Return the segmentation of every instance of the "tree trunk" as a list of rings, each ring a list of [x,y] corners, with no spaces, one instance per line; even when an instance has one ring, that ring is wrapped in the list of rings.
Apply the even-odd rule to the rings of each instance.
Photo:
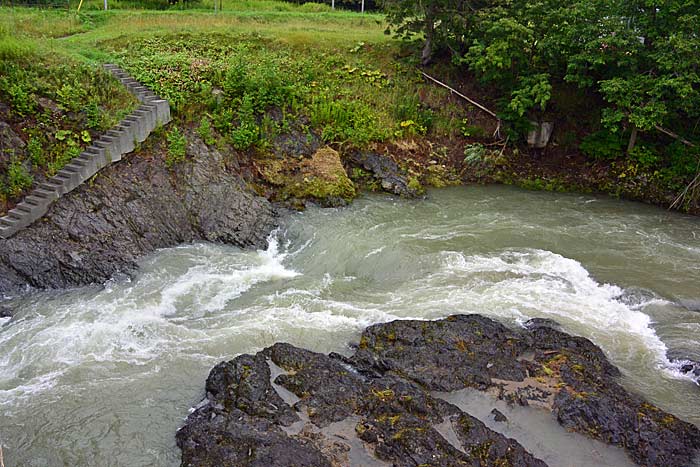
[[[431,62],[432,58],[432,52],[435,29],[434,17],[433,12],[429,10],[426,14],[426,40],[421,56],[421,65],[426,66]]]
[[[638,133],[638,128],[634,125],[632,125],[632,133],[631,133],[627,149],[627,153],[630,153],[634,148],[635,147]]]

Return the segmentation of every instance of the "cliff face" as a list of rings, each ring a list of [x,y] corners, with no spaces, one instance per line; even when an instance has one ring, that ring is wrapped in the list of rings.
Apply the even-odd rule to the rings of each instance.
[[[19,292],[28,286],[40,288],[61,288],[105,281],[117,272],[133,272],[139,258],[157,249],[200,240],[224,242],[242,247],[264,247],[266,237],[275,224],[275,211],[267,200],[254,194],[234,170],[227,168],[222,154],[208,147],[197,138],[190,138],[187,149],[188,161],[171,169],[167,168],[162,158],[136,153],[120,163],[105,169],[92,180],[56,202],[45,217],[9,239],[0,241],[0,295],[11,295]]]

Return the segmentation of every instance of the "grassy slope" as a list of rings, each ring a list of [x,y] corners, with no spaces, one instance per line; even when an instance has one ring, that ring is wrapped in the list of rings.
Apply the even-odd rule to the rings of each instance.
[[[28,10],[0,10],[0,31],[41,39],[42,45],[84,63],[117,62],[174,103],[176,119],[167,138],[172,147],[182,147],[182,138],[194,131],[226,151],[262,163],[271,158],[271,143],[283,133],[314,134],[341,152],[361,147],[391,154],[418,182],[438,186],[463,180],[512,182],[532,189],[602,191],[663,204],[672,197],[667,188],[649,180],[642,171],[631,178],[629,167],[589,161],[558,147],[556,160],[544,160],[525,155],[527,148],[501,150],[488,145],[494,122],[450,95],[446,90],[424,82],[416,71],[414,54],[404,52],[402,45],[384,33],[383,16],[329,10],[326,6],[308,5],[299,6],[269,0],[225,1],[223,13],[213,14],[209,0],[202,1],[199,9],[176,11],[98,10],[101,1],[87,0],[80,15]],[[467,83],[467,94],[490,102],[473,83]],[[439,76],[451,75],[456,84],[461,77],[453,71],[445,68],[432,71]],[[361,171],[353,174],[358,182],[364,179]]]

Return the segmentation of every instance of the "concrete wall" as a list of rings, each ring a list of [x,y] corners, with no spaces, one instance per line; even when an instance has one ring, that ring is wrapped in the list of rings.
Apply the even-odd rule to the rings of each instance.
[[[103,168],[122,159],[123,155],[133,151],[137,143],[143,142],[158,125],[166,125],[171,119],[169,102],[155,95],[151,90],[143,86],[115,65],[108,64],[103,67],[118,79],[142,104],[115,127],[104,134],[82,153],[71,161],[52,178],[38,186],[4,217],[0,218],[0,238],[7,238],[44,216],[53,202],[89,179]]]

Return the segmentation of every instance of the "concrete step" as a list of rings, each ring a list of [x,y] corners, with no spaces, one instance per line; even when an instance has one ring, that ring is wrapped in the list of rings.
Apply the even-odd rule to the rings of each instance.
[[[52,200],[54,200],[58,198],[58,194],[56,191],[50,190],[46,190],[42,188],[41,187],[34,190],[33,189],[32,195],[37,197]]]
[[[6,239],[11,237],[15,232],[15,229],[11,227],[5,226],[0,225],[0,238]]]
[[[21,210],[17,208],[15,208],[9,211],[8,210],[7,216],[11,218],[11,219],[15,219],[21,222],[22,221],[24,220],[28,213],[25,211]]]
[[[0,218],[0,225],[6,227],[15,227],[17,224],[17,220],[13,219],[8,216],[7,216]]]

